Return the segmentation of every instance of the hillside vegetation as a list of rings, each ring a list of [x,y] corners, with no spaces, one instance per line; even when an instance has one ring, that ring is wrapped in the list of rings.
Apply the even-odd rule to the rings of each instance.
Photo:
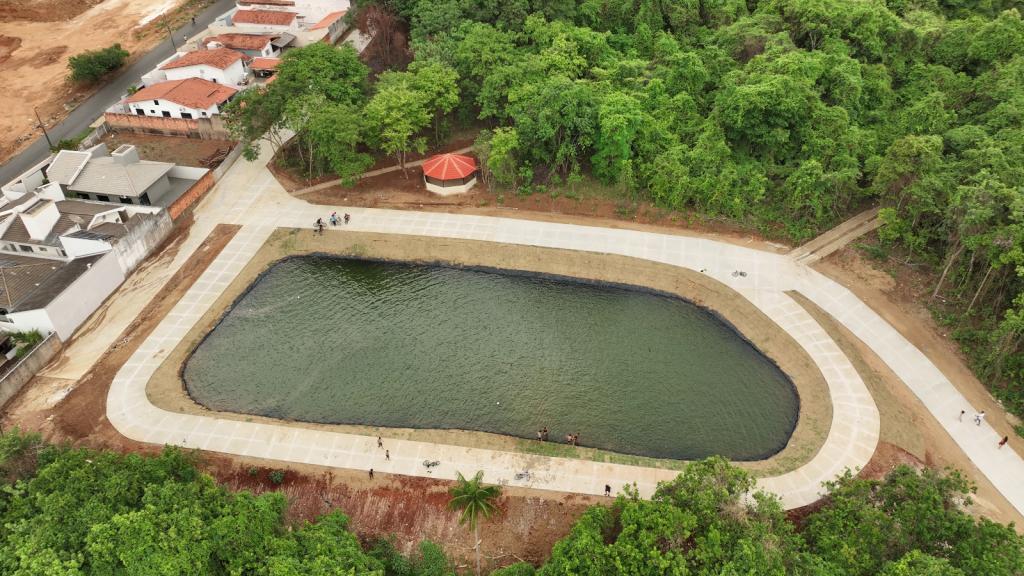
[[[307,576],[453,576],[454,564],[439,544],[420,542],[411,558],[401,555],[389,539],[361,543],[339,510],[311,522],[287,521],[287,500],[279,493],[229,492],[197,470],[195,455],[171,448],[154,458],[45,445],[35,436],[15,433],[0,434],[0,573],[18,576],[143,575],[147,576],[224,575]],[[722,575],[895,576],[1021,576],[1024,572],[1024,540],[1010,527],[972,518],[962,511],[973,488],[958,474],[897,468],[883,481],[859,480],[847,474],[828,486],[830,496],[798,526],[788,521],[776,496],[759,492],[745,499],[754,483],[747,473],[716,457],[689,465],[674,481],[660,485],[652,500],[641,500],[628,490],[606,506],[592,506],[554,547],[550,559],[535,571],[544,576]],[[499,576],[531,576],[534,566],[522,563],[493,572]],[[488,530],[500,530],[500,516],[481,527],[485,550]]]
[[[477,144],[487,184],[527,193],[593,176],[626,198],[730,220],[775,236],[802,242],[868,203],[882,204],[881,250],[931,270],[935,297],[942,297],[941,320],[948,323],[995,394],[1014,412],[1024,415],[1024,293],[1024,130],[1024,27],[1017,0],[872,0],[364,0],[356,6],[379,22],[408,22],[414,59],[405,71],[387,71],[373,79],[352,49],[315,46],[287,53],[277,81],[266,92],[246,91],[230,114],[241,138],[252,141],[274,127],[288,127],[297,133],[282,159],[311,177],[332,171],[351,182],[370,164],[372,151],[392,155],[398,163],[444,135],[452,122],[482,122],[487,127]],[[378,35],[389,46],[394,35],[385,27]]]

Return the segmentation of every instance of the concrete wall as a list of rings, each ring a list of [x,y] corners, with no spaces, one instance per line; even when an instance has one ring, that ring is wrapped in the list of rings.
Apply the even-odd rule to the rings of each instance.
[[[116,253],[112,252],[100,258],[84,273],[49,304],[45,309],[55,331],[62,340],[68,340],[74,332],[124,280],[126,275],[122,270]]]
[[[4,406],[11,398],[21,390],[23,386],[35,376],[38,371],[53,359],[62,348],[62,341],[56,334],[52,333],[24,357],[16,362],[18,363],[0,379],[0,407]]]
[[[143,215],[133,220],[126,235],[121,238],[114,246],[113,252],[116,256],[121,269],[125,276],[132,271],[167,238],[173,227],[172,221],[166,210],[150,215]]]
[[[171,219],[176,219],[184,213],[204,195],[212,187],[215,182],[212,171],[208,171],[205,175],[169,206],[167,210]]]
[[[244,150],[244,146],[238,142],[225,158],[222,162],[213,172],[213,178],[215,181],[219,181],[242,154]]]
[[[246,77],[247,73],[241,60],[237,60],[226,69],[221,69],[208,65],[196,65],[164,70],[167,80],[178,80],[190,78],[200,78],[231,86],[239,86]]]
[[[12,313],[7,315],[8,321],[0,322],[0,327],[9,331],[26,331],[37,330],[44,335],[48,335],[54,331],[54,327],[50,317],[45,309],[34,309],[25,311]]]
[[[215,104],[206,109],[198,109],[187,107],[171,101],[163,99],[157,99],[156,101],[150,100],[134,102],[127,104],[128,109],[138,117],[137,111],[142,111],[145,116],[162,118],[187,119],[200,119],[215,116],[219,113],[219,107]],[[165,117],[165,113],[170,115]],[[188,114],[188,117],[182,116]]]
[[[219,117],[194,119],[168,118],[132,115],[107,112],[103,115],[111,128],[143,133],[193,137],[203,139],[230,139],[231,135]]]
[[[98,126],[79,144],[78,149],[81,150],[86,150],[100,143],[101,138],[109,132],[108,125],[104,122]]]

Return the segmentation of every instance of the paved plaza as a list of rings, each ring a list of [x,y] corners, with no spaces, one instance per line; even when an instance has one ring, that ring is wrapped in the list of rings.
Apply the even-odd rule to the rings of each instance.
[[[962,408],[972,414],[972,406],[924,355],[846,288],[789,257],[707,239],[637,231],[480,216],[311,205],[286,193],[264,166],[270,152],[265,149],[258,163],[237,162],[196,212],[200,231],[219,223],[242,224],[240,231],[123,367],[112,383],[107,403],[108,419],[129,439],[290,462],[451,479],[458,471],[469,474],[482,469],[488,481],[502,484],[599,495],[608,483],[615,489],[635,482],[642,495],[652,494],[657,482],[674,478],[676,471],[401,440],[387,440],[390,462],[376,446],[376,438],[293,427],[168,412],[149,403],[145,388],[153,373],[241,271],[276,228],[310,228],[313,222],[335,210],[352,214],[351,231],[452,238],[623,255],[701,271],[745,297],[794,338],[818,366],[828,384],[833,407],[833,419],[825,444],[808,463],[787,474],[759,479],[760,486],[781,496],[787,509],[808,504],[819,498],[821,484],[847,469],[865,466],[878,444],[880,421],[878,409],[858,373],[822,327],[786,291],[798,291],[840,322],[872,349],[922,401],[971,459],[1018,511],[1024,512],[1024,461],[1011,449],[997,450],[998,434],[986,424],[979,426],[955,419]],[[426,460],[441,462],[429,471],[422,463]],[[326,230],[326,234],[344,234],[344,228]],[[515,478],[524,469],[530,477]],[[194,249],[195,240],[181,251]]]

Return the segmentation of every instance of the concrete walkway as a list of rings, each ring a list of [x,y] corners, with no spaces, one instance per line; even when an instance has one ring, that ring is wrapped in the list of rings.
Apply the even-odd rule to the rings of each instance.
[[[642,495],[650,495],[658,482],[676,476],[673,471],[409,441],[386,440],[392,459],[387,462],[371,437],[166,412],[150,404],[144,389],[153,372],[248,262],[276,227],[310,228],[315,220],[335,210],[353,214],[349,230],[456,238],[617,254],[700,270],[746,297],[795,339],[817,364],[827,380],[834,408],[832,424],[824,446],[807,464],[790,473],[758,480],[761,487],[780,495],[788,509],[817,500],[823,483],[846,469],[864,466],[876,448],[879,430],[879,412],[857,372],[829,336],[786,292],[795,289],[831,314],[874,350],[921,399],[985,475],[1019,511],[1024,511],[1024,462],[1012,449],[996,450],[998,436],[987,424],[959,423],[955,417],[961,408],[971,411],[970,405],[922,353],[844,287],[788,257],[706,239],[643,232],[481,216],[310,205],[287,194],[264,167],[270,151],[264,148],[260,163],[239,162],[202,207],[203,220],[242,224],[243,228],[117,374],[108,397],[108,419],[126,437],[145,442],[178,445],[245,456],[410,475],[454,478],[456,471],[470,473],[483,469],[488,480],[504,484],[600,495],[606,482],[618,490],[623,484],[636,482]],[[431,474],[421,463],[425,460],[441,461]],[[516,480],[516,473],[528,470],[530,477]],[[344,233],[342,227],[325,233]]]

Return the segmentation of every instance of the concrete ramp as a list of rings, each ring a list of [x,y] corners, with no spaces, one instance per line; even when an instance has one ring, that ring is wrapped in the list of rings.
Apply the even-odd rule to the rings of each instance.
[[[879,208],[875,207],[865,211],[844,222],[806,243],[792,250],[788,255],[799,263],[810,265],[824,258],[841,249],[854,240],[880,227]]]

